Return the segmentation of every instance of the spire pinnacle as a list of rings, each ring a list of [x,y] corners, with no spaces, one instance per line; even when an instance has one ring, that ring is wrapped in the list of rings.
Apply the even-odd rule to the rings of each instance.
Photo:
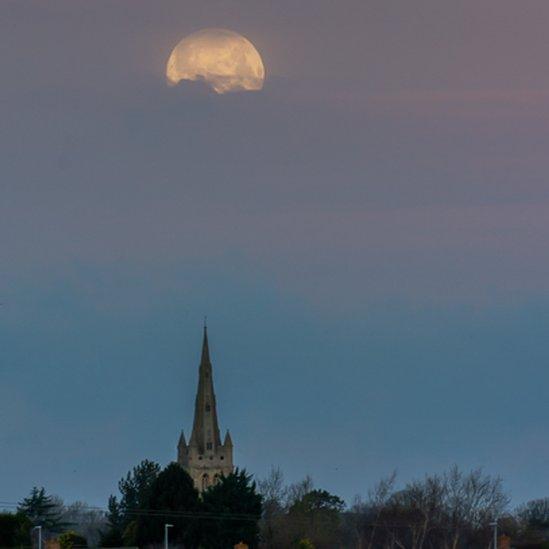
[[[202,346],[201,365],[210,364],[209,348],[207,330],[207,326],[205,322],[203,330],[203,342]]]

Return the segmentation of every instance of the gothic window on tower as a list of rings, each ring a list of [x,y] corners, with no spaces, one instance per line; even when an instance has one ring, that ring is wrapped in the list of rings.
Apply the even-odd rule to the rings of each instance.
[[[208,488],[209,484],[209,478],[207,474],[204,474],[202,478],[202,490],[206,490]]]
[[[212,443],[210,442],[208,442],[206,446],[207,450],[211,450],[212,448]]]
[[[206,404],[205,409],[206,412],[210,412],[211,411],[211,407],[210,404]]]

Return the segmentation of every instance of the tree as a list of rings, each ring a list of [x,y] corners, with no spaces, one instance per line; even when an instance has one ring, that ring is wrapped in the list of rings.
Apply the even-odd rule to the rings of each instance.
[[[262,512],[262,496],[256,492],[256,484],[252,481],[252,477],[244,471],[237,470],[233,473],[220,479],[218,483],[208,489],[203,495],[202,509],[205,516],[202,522],[202,544],[208,549],[226,549],[242,541],[252,547],[257,547],[259,531],[258,523]]]
[[[308,475],[302,480],[288,486],[286,490],[286,506],[288,509],[298,501],[302,499],[305,495],[312,491],[314,487],[313,479]]]
[[[289,512],[289,516],[297,527],[300,539],[309,539],[316,548],[331,548],[336,545],[340,534],[340,520],[345,504],[339,497],[331,494],[325,490],[313,490],[305,494],[290,507]]]
[[[257,486],[258,491],[263,500],[263,512],[264,516],[268,516],[277,514],[283,511],[285,505],[289,490],[284,483],[284,475],[280,468],[272,467],[268,475],[265,479],[258,481]]]
[[[401,490],[395,492],[392,481],[387,484],[388,490],[381,489],[379,503],[371,500],[362,510],[362,530],[370,533],[360,538],[368,549],[387,546],[411,549],[455,549],[465,547],[482,547],[487,545],[491,537],[490,523],[497,517],[501,516],[508,503],[508,496],[503,492],[501,480],[484,474],[478,469],[465,474],[455,466],[442,475],[427,475],[424,479],[410,482]]]
[[[107,521],[107,528],[103,529],[100,540],[100,545],[103,547],[119,547],[123,545],[123,533],[124,527],[123,518],[120,505],[115,496],[111,495],[108,501],[108,509],[106,517]]]
[[[140,515],[137,520],[137,529],[136,538],[139,545],[144,545],[161,542],[164,535],[164,523],[169,522],[174,526],[170,532],[170,537],[174,542],[182,544],[186,547],[197,547],[199,535],[198,528],[199,495],[189,474],[177,463],[172,463],[165,468],[152,483],[146,502],[147,512]]]
[[[529,501],[517,510],[517,515],[519,519],[527,528],[541,530],[549,529],[549,498],[543,498]]]
[[[278,468],[272,467],[267,477],[258,482],[258,490],[263,499],[263,512],[260,524],[262,547],[268,549],[295,548],[304,532],[302,519],[294,515],[290,516],[289,511],[295,503],[299,501],[314,488],[314,483],[310,476],[289,485],[285,484],[282,471]],[[305,539],[303,543],[313,543]]]
[[[284,483],[284,477],[280,468],[273,467],[266,478],[257,483],[259,493],[262,497],[263,503],[263,512],[260,527],[263,544],[268,549],[275,549],[284,545],[284,538],[286,534],[284,526],[288,489]]]
[[[151,486],[158,476],[161,469],[157,463],[147,460],[143,461],[127,473],[126,477],[120,480],[118,485],[121,495],[120,508],[124,516],[131,516],[132,512],[143,508],[147,502]]]
[[[365,502],[359,495],[355,496],[351,509],[343,515],[345,533],[349,544],[355,542],[358,549],[372,549],[380,524],[380,519],[383,512],[387,505],[388,501],[393,494],[396,478],[396,471],[393,471],[389,476],[380,480],[373,488],[368,491],[368,497]]]
[[[549,498],[543,498],[530,501],[518,508],[515,514],[516,519],[520,536],[524,541],[539,542],[545,541],[549,544]]]
[[[74,531],[70,530],[60,535],[58,539],[60,548],[63,549],[72,549],[75,547],[87,547],[87,541],[85,537],[81,535]]]
[[[31,491],[29,496],[21,501],[18,506],[18,512],[24,514],[31,522],[33,526],[41,526],[45,530],[54,533],[62,532],[68,525],[62,518],[62,504],[51,496],[47,496],[44,488],[34,487]]]
[[[23,547],[31,544],[30,533],[32,528],[32,524],[28,518],[23,513],[0,513],[0,547],[14,547],[18,546]]]
[[[92,508],[84,502],[78,501],[63,507],[62,516],[63,521],[71,525],[71,530],[85,538],[90,546],[96,547],[100,541],[101,534],[105,529],[107,525],[107,518],[104,511]]]
[[[126,477],[121,479],[118,485],[121,495],[120,504],[112,495],[109,501],[113,510],[118,505],[117,511],[120,515],[120,529],[122,538],[125,544],[130,545],[135,545],[136,541],[136,519],[139,515],[139,512],[147,507],[150,490],[153,483],[159,475],[161,469],[158,464],[149,460],[144,460],[127,473]],[[106,536],[114,540],[117,534],[116,531],[107,532]]]
[[[494,519],[503,514],[510,500],[507,494],[503,491],[501,478],[485,475],[480,468],[465,474],[460,471],[457,466],[453,466],[444,476],[445,492],[444,505],[447,515],[448,521],[446,525],[451,533],[451,538],[446,540],[445,547],[457,548],[464,535],[465,536],[485,530],[490,531],[489,525]]]

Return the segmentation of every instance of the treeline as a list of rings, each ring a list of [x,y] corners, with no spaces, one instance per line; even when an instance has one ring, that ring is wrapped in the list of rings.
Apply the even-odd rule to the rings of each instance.
[[[273,469],[268,477],[259,483],[259,490],[263,497],[263,512],[261,524],[262,546],[269,549],[298,547],[322,549],[345,548],[368,549],[483,549],[493,547],[494,523],[497,519],[500,546],[533,548],[549,548],[549,498],[532,501],[511,512],[509,508],[510,499],[504,490],[501,479],[492,477],[477,470],[465,473],[454,467],[440,475],[429,475],[398,488],[395,474],[379,482],[369,493],[365,500],[357,496],[351,506],[346,507],[341,499],[323,490],[315,490],[311,479],[287,486],[280,469]]]
[[[19,504],[15,513],[0,514],[0,547],[31,546],[33,527],[41,526],[45,538],[57,538],[62,549],[82,546],[123,547],[159,547],[163,542],[167,523],[170,546],[193,549],[228,549],[242,542],[251,548],[280,549],[482,549],[492,547],[494,524],[497,519],[500,547],[549,548],[549,498],[532,501],[511,512],[501,480],[477,470],[465,473],[454,467],[441,475],[429,475],[398,488],[395,474],[378,482],[364,499],[356,498],[349,507],[339,496],[315,487],[310,477],[296,483],[287,484],[280,469],[272,469],[268,476],[256,483],[245,471],[236,471],[202,494],[196,490],[189,475],[176,463],[162,469],[157,463],[145,460],[131,470],[118,484],[119,495],[109,497],[107,512],[91,508],[82,503],[65,506],[60,499],[47,495],[43,489],[36,488]]]

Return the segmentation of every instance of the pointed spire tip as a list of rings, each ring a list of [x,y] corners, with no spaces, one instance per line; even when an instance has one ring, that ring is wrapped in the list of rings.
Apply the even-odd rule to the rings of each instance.
[[[203,342],[202,349],[201,364],[210,364],[209,347],[207,329],[206,323],[205,325],[204,323]]]

